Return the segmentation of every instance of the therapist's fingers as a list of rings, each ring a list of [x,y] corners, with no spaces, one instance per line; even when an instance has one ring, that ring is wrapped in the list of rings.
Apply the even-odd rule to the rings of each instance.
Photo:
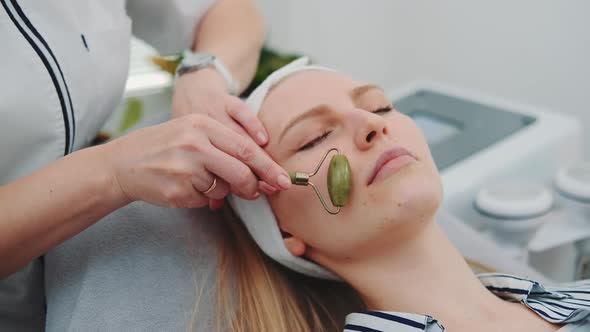
[[[243,128],[248,134],[251,137],[261,146],[265,145],[268,141],[268,136],[267,132],[259,118],[253,113],[243,101],[236,97],[230,96],[226,105],[228,115]]]
[[[192,185],[199,194],[206,197],[208,201],[212,199],[217,200],[223,199],[230,193],[230,185],[223,179],[223,175],[219,176],[215,173],[220,169],[211,166],[211,170],[207,169],[208,165],[205,165],[196,171],[191,178]],[[216,154],[216,152],[212,149],[209,156],[211,158],[218,158],[212,154]]]
[[[230,129],[244,137],[249,137],[249,135],[243,127],[236,121],[226,112],[220,112],[213,114],[209,115],[209,116]]]
[[[223,199],[210,199],[209,204],[209,208],[214,211],[219,210],[223,207],[224,201]]]
[[[260,181],[259,184],[259,190],[267,195],[271,195],[277,193],[278,191],[277,189],[271,186],[265,182],[264,181]]]
[[[207,153],[208,157],[204,161],[204,165],[207,170],[225,181],[232,192],[245,199],[250,199],[255,198],[256,193],[258,192],[256,176],[248,166],[239,160],[223,151],[218,149],[212,149]]]
[[[186,184],[179,186],[177,190],[177,194],[170,198],[169,206],[178,208],[182,207],[187,208],[200,208],[205,206],[208,204],[209,198],[204,195],[198,191],[192,183],[186,183]]]
[[[203,192],[203,196],[204,195],[211,199],[216,199],[218,200],[223,199],[228,195],[230,191],[230,187],[228,183],[221,178],[216,176],[215,175],[215,180],[210,185],[207,189],[210,190],[207,192]]]
[[[141,129],[101,146],[100,150],[107,169],[122,198],[130,202],[140,200],[163,206],[178,207],[197,207],[209,205],[211,199],[221,199],[230,191],[245,199],[254,199],[259,192],[259,180],[264,181],[278,190],[288,188],[290,183],[287,173],[269,157],[265,151],[251,138],[240,134],[208,116],[193,114],[177,118],[162,124]],[[211,190],[213,182],[217,180],[215,188]],[[284,176],[283,180],[279,180],[279,176]]]
[[[260,147],[249,139],[241,139],[238,134],[223,126],[210,126],[209,139],[214,146],[246,164],[261,180],[278,189],[288,189],[291,185],[290,179],[286,171],[280,166]],[[250,186],[249,178],[247,180],[245,174],[242,184]],[[257,181],[253,187],[258,188]],[[229,181],[232,186],[236,184]],[[248,186],[248,190],[253,189]]]

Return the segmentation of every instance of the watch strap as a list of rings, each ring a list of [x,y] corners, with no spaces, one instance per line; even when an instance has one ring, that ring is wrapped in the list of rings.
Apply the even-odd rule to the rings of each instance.
[[[227,67],[223,64],[221,60],[213,55],[204,53],[194,53],[187,49],[183,54],[183,58],[176,71],[175,80],[182,75],[191,72],[210,67],[215,69],[222,76],[226,83],[229,93],[233,95],[237,95],[239,91],[239,84],[232,76]],[[196,57],[200,56],[200,58]]]

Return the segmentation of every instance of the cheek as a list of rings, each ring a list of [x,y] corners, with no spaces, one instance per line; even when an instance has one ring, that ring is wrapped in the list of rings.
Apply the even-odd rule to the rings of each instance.
[[[408,169],[407,176],[398,177],[400,184],[393,187],[399,187],[399,190],[404,192],[409,202],[420,202],[421,198],[426,201],[423,203],[439,204],[442,196],[442,185],[439,173],[431,153],[425,137],[414,121],[409,117],[400,113],[398,120],[393,123],[394,132],[398,133],[400,143],[412,151],[418,157],[419,161],[414,167]]]
[[[303,226],[316,221],[326,219],[334,216],[327,213],[324,208],[311,185],[306,186],[300,185],[293,185],[290,189],[271,196],[268,198],[275,214],[281,221],[281,227],[286,231],[295,235],[296,230],[306,230]],[[313,172],[316,168],[328,149],[314,148],[314,150],[309,151],[296,155],[281,165],[287,170],[308,173]],[[312,176],[309,180],[317,189],[329,208],[332,207],[327,188],[327,174],[329,167],[330,160],[334,153],[331,153],[324,161],[316,174]]]
[[[356,209],[344,210],[337,215],[332,215],[326,212],[311,187],[297,186],[268,198],[277,219],[282,230],[302,240],[308,245],[307,255],[314,258],[317,253],[333,257],[340,254],[346,253],[347,249],[358,236],[359,229],[355,229],[354,220],[359,217],[350,213],[357,213]]]
[[[396,140],[405,147],[411,150],[422,162],[429,164],[436,172],[436,167],[431,154],[428,144],[424,135],[420,129],[412,119],[404,114],[398,113],[392,120],[390,123],[390,127],[392,128],[393,134]]]
[[[388,233],[384,230],[393,225],[398,231],[402,228],[412,229],[422,221],[429,220],[439,207],[442,200],[442,186],[441,179],[431,154],[425,138],[420,130],[412,119],[402,114],[398,114],[391,117],[390,126],[394,141],[408,149],[417,156],[418,161],[406,168],[381,185],[370,187],[364,192],[358,193],[358,201],[355,207],[376,224],[373,225]]]
[[[325,218],[324,211],[311,187],[305,186],[293,186],[287,191],[273,195],[268,198],[270,204],[282,230],[302,239],[307,243],[312,240],[317,232],[312,231],[317,223],[321,222]]]

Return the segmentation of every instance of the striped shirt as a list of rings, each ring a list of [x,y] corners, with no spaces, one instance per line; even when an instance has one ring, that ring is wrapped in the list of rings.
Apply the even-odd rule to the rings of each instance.
[[[513,302],[520,302],[551,323],[566,324],[557,332],[575,332],[590,331],[590,280],[586,280],[554,286],[543,286],[534,281],[509,275],[493,273],[494,274],[479,274],[478,278],[486,288],[502,299]],[[344,331],[349,332],[357,331],[364,332],[442,332],[446,330],[441,323],[433,317],[426,315],[379,311],[370,311],[362,313],[352,313],[347,316]]]

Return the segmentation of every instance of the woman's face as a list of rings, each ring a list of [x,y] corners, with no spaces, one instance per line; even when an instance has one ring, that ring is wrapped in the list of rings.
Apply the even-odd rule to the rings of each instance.
[[[417,233],[423,225],[431,220],[441,201],[442,193],[440,178],[424,137],[412,119],[396,111],[380,88],[359,82],[337,73],[322,71],[305,71],[290,76],[274,88],[263,103],[259,117],[269,132],[270,140],[265,150],[288,171],[312,172],[327,150],[334,147],[346,155],[350,163],[353,183],[348,202],[336,216],[328,214],[310,187],[298,186],[268,197],[281,229],[286,233],[288,247],[295,255],[303,255],[329,268],[338,262],[358,258],[385,250]],[[328,165],[331,154],[318,173],[311,180],[329,203],[326,181]],[[393,159],[380,168],[381,162],[389,160],[405,150],[410,154]]]

